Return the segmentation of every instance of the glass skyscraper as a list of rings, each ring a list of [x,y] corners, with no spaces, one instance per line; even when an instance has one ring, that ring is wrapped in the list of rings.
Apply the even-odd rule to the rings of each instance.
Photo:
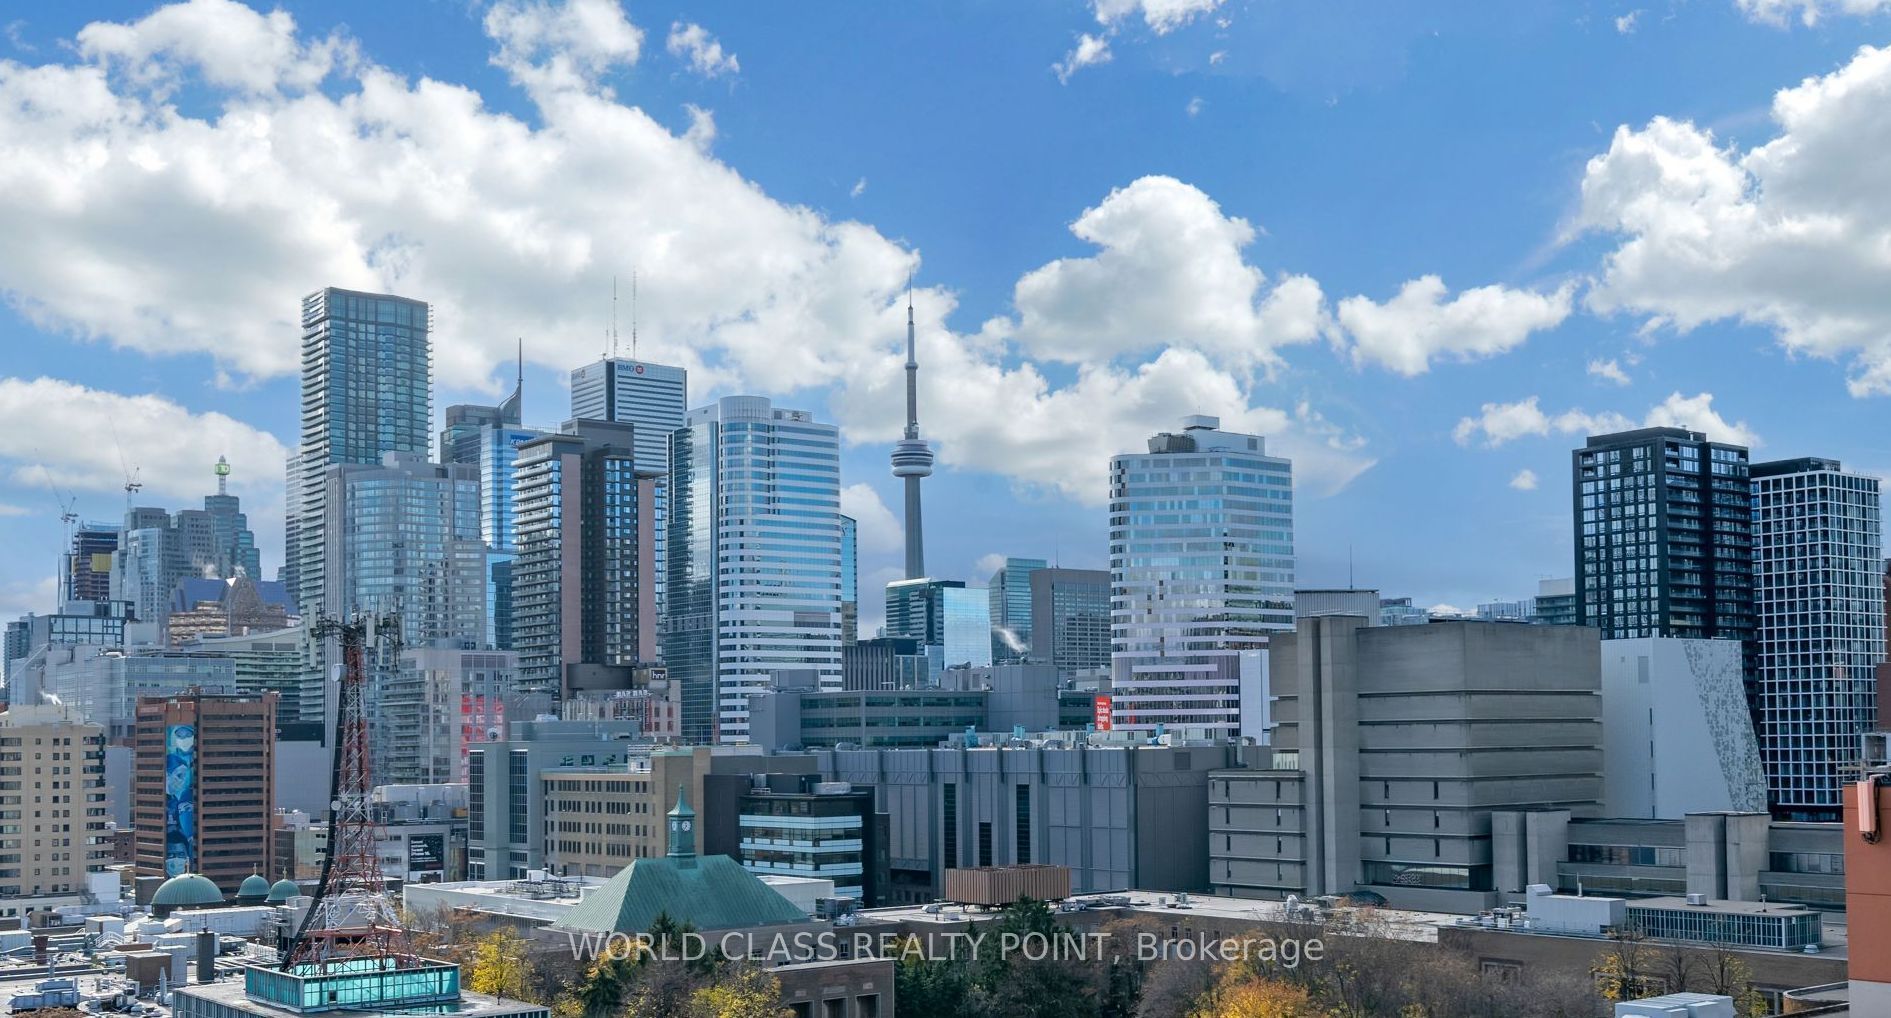
[[[521,688],[569,696],[574,690],[572,665],[599,688],[630,688],[630,667],[654,663],[658,650],[654,579],[658,569],[653,531],[661,488],[658,474],[637,467],[631,426],[600,421],[568,421],[559,432],[529,441],[520,449],[517,472],[518,554],[513,563],[513,602]]]
[[[442,463],[473,465],[478,468],[481,487],[480,530],[487,547],[487,645],[501,650],[514,647],[513,571],[517,548],[514,496],[514,470],[521,445],[548,433],[522,426],[522,382],[510,397],[495,406],[465,404],[448,407],[439,445]]]
[[[991,633],[991,653],[993,660],[1001,663],[1021,661],[1030,653],[1032,638],[1031,577],[1035,571],[1047,568],[1048,563],[1041,559],[1007,557],[1002,566],[993,573],[988,584],[989,614]]]
[[[327,287],[302,299],[302,393],[300,446],[287,467],[284,579],[296,607],[319,605],[328,599],[324,573],[326,470],[337,464],[380,465],[383,454],[402,453],[425,459],[431,443],[430,308],[424,301]]]
[[[441,640],[462,648],[480,647],[485,635],[485,553],[479,530],[479,478],[470,466],[432,464],[419,454],[388,453],[378,465],[342,464],[326,469],[323,499],[325,510],[324,600],[318,606],[331,617],[344,617],[353,612],[395,612],[400,616],[402,643],[415,647]]]
[[[732,396],[691,412],[672,439],[667,548],[668,578],[664,659],[669,678],[681,686],[684,741],[741,741],[747,737],[747,694],[767,685],[772,671],[785,668],[814,669],[824,687],[838,688],[841,678],[842,525],[839,510],[839,438],[836,426],[817,422],[809,412],[775,407],[764,397]]]
[[[1747,449],[1708,441],[1704,434],[1677,428],[1650,428],[1591,438],[1572,454],[1578,623],[1599,628],[1604,639],[1651,637],[1749,639],[1753,630],[1751,518]]]
[[[1293,629],[1294,552],[1291,462],[1266,455],[1262,437],[1221,431],[1216,417],[1185,417],[1182,432],[1159,434],[1148,441],[1148,452],[1119,455],[1111,463],[1110,550],[1112,589],[1112,727],[1146,732],[1158,726],[1208,729],[1211,735],[1235,735],[1241,730],[1242,653],[1265,650],[1270,633]]]
[[[1885,659],[1880,480],[1844,471],[1836,459],[1805,458],[1751,465],[1754,572],[1756,699],[1757,734],[1774,812],[1789,820],[1839,820],[1844,766],[1858,760],[1860,735],[1877,726],[1875,667]]]
[[[965,582],[957,580],[944,580],[922,577],[890,581],[885,588],[885,635],[889,637],[908,637],[919,640],[922,645],[941,646],[945,639],[945,590],[965,588]]]
[[[168,613],[173,591],[181,579],[210,576],[229,580],[240,574],[256,580],[261,578],[259,553],[238,497],[226,492],[230,464],[220,459],[215,467],[218,493],[204,496],[202,509],[186,509],[171,513],[152,507],[137,507],[128,511],[122,530],[112,535],[118,550],[111,555],[110,587],[113,599],[133,602],[139,621],[162,622]]]
[[[1031,656],[1055,667],[1061,679],[1109,667],[1111,659],[1111,574],[1105,570],[1070,569],[1051,567],[1030,572],[1032,624]]]
[[[571,418],[628,423],[635,429],[636,454],[642,469],[667,473],[671,432],[683,426],[687,399],[687,376],[684,368],[616,358],[605,358],[570,372]]]
[[[858,642],[858,549],[857,520],[843,514],[840,518],[841,528],[841,637],[843,646],[850,646]]]
[[[941,588],[943,664],[947,667],[968,665],[976,667],[992,665],[992,646],[993,638],[989,596],[986,591],[959,586]]]

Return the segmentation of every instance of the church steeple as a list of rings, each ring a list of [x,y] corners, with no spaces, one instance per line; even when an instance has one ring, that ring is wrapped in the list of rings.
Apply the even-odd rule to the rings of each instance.
[[[694,826],[696,814],[688,803],[684,784],[679,783],[676,805],[668,812],[668,858],[680,860],[693,860],[697,857]]]

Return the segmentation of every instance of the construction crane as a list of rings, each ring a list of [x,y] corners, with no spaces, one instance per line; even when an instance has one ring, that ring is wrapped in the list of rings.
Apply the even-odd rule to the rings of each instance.
[[[54,481],[52,473],[42,461],[36,463],[43,483],[59,508],[62,527],[62,543],[59,554],[60,568],[58,574],[59,599],[61,604],[70,599],[71,569],[70,558],[75,526],[79,519],[76,509],[76,495],[62,491]]]
[[[133,508],[135,495],[143,486],[139,478],[141,468],[134,468],[128,463],[114,422],[110,422],[116,448],[125,476],[123,488],[126,494],[126,514],[128,519]]]

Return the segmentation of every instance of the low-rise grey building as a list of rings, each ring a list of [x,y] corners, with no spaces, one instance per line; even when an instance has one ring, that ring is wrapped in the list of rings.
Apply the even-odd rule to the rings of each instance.
[[[1535,883],[1548,884],[1563,892],[1614,895],[1629,898],[1697,894],[1713,900],[1778,902],[1839,911],[1846,907],[1843,829],[1841,824],[1774,821],[1765,812],[1705,812],[1671,820],[1620,818],[1574,820],[1566,810],[1497,811],[1492,818],[1496,883],[1500,891],[1515,894]]]
[[[467,746],[468,826],[467,872],[470,880],[524,878],[529,870],[545,868],[544,802],[539,783],[541,770],[562,767],[609,767],[626,764],[635,749],[649,750],[632,742],[641,730],[636,721],[580,721],[535,720],[513,723],[503,739]]]
[[[1314,896],[1370,890],[1400,908],[1473,912],[1496,905],[1492,812],[1544,806],[1587,818],[1600,812],[1602,758],[1598,635],[1591,629],[1457,621],[1418,626],[1374,626],[1360,616],[1301,618],[1294,633],[1277,635],[1268,653],[1278,726],[1269,749],[1246,748],[1242,767],[1212,774],[1209,802],[1210,876],[1216,893],[1252,897]]]
[[[1064,737],[1010,738],[929,749],[834,750],[816,753],[824,776],[877,789],[879,810],[889,815],[889,902],[929,901],[940,895],[945,868],[1039,864],[1069,866],[1075,893],[1128,889],[1199,890],[1208,886],[1208,786],[1210,773],[1231,763],[1232,745],[1221,743],[1153,745],[1131,737],[1072,734]]]

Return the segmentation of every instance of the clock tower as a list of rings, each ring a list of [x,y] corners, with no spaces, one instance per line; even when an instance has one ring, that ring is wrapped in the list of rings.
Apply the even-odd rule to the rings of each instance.
[[[668,857],[677,860],[694,860],[697,854],[695,844],[696,835],[695,830],[696,814],[688,803],[684,784],[679,783],[676,805],[668,812]]]

